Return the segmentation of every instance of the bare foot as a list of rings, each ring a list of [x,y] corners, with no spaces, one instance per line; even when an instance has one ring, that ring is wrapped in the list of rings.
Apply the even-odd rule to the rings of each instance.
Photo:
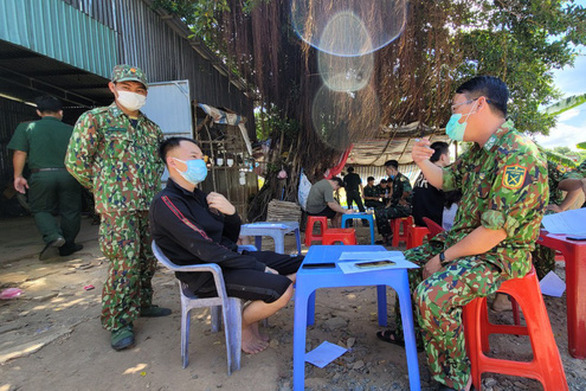
[[[256,335],[254,331],[251,326],[242,329],[242,336],[241,349],[246,353],[251,354],[255,354],[260,352],[264,350],[269,346],[268,342],[264,341],[258,337]]]
[[[256,336],[256,337],[265,342],[269,342],[271,340],[270,339],[269,335],[265,334],[260,331],[259,324],[257,321],[256,323],[252,324],[251,327]]]
[[[509,299],[507,295],[501,293],[497,293],[493,302],[492,301],[491,309],[497,312],[507,311],[511,311],[512,309],[512,304]]]

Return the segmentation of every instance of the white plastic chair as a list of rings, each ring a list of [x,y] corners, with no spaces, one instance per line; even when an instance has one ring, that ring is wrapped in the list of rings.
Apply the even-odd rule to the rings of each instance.
[[[228,374],[240,369],[241,347],[242,299],[227,297],[222,271],[219,265],[213,263],[184,266],[177,265],[170,261],[162,252],[153,240],[152,249],[154,254],[158,261],[174,272],[212,272],[218,296],[209,298],[200,298],[189,291],[186,284],[178,280],[180,290],[182,314],[181,325],[181,345],[182,365],[185,369],[189,361],[188,350],[190,327],[190,311],[195,308],[211,307],[211,314],[212,332],[218,332],[220,323],[220,307],[223,318],[226,342]]]

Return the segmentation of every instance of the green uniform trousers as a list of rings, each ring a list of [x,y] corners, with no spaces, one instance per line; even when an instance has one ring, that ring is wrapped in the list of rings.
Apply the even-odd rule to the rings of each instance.
[[[375,218],[379,234],[385,238],[389,239],[392,238],[392,230],[390,224],[390,220],[396,218],[409,216],[411,213],[411,206],[396,205],[382,208],[375,208]]]
[[[65,238],[66,245],[73,245],[80,229],[81,209],[81,185],[64,169],[53,171],[41,171],[32,174],[29,181],[29,202],[37,227],[41,233],[45,243],[49,243],[61,236]],[[57,210],[61,219],[59,223],[53,214]]]
[[[409,269],[410,288],[413,293],[413,304],[418,322],[415,323],[417,337],[422,339],[430,372],[434,380],[457,390],[464,388],[470,375],[470,365],[465,348],[465,339],[462,318],[462,308],[476,298],[486,296],[495,292],[504,280],[499,268],[483,259],[482,255],[460,258],[448,264],[439,272],[422,281],[423,266],[434,256],[443,250],[443,243],[431,241],[423,245],[405,252],[406,259],[422,267],[418,269]],[[395,319],[397,326],[397,335],[402,336],[402,328],[400,314]],[[395,305],[397,315],[399,305]]]
[[[101,215],[101,222],[99,235],[100,249],[109,262],[108,276],[103,288],[101,321],[104,328],[111,331],[130,324],[139,316],[141,307],[149,307],[152,302],[152,287],[151,282],[156,266],[156,261],[151,248],[151,236],[149,228],[148,211],[135,211],[133,212],[121,212]]]

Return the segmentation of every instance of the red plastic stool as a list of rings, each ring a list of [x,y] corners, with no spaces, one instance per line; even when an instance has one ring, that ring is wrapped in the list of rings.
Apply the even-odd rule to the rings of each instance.
[[[357,244],[356,239],[355,233],[355,229],[351,228],[332,228],[326,230],[323,236],[322,241],[322,245],[330,245],[336,242],[341,242],[346,245],[353,245]]]
[[[413,225],[409,225],[407,231],[407,240],[406,245],[407,249],[413,248],[419,246],[423,244],[423,239],[431,232],[425,227],[420,227]]]
[[[311,246],[312,241],[321,241],[323,237],[324,232],[326,231],[328,226],[327,217],[323,216],[308,216],[307,221],[305,233],[305,244],[307,247]],[[321,225],[320,234],[313,235],[313,227],[316,222],[319,222]]]
[[[464,307],[463,315],[467,349],[471,364],[471,374],[474,386],[480,391],[482,373],[487,372],[532,378],[541,382],[545,391],[569,390],[559,352],[555,341],[535,271],[533,268],[530,273],[522,278],[505,281],[497,291],[512,296],[520,306],[525,316],[527,326],[507,325],[496,325],[489,322],[486,297],[476,299]],[[533,351],[533,360],[529,362],[521,362],[487,357],[485,353],[489,352],[489,334],[500,334],[529,335]]]
[[[403,217],[399,218],[391,219],[391,226],[393,234],[392,243],[392,247],[397,247],[400,241],[407,243],[408,227],[414,224],[413,217],[408,215],[407,217]],[[402,224],[403,228],[403,231],[400,230]]]

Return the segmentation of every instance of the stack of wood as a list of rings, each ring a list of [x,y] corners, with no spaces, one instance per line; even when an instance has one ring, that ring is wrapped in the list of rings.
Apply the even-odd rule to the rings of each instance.
[[[269,202],[267,214],[267,221],[293,221],[300,222],[302,214],[300,206],[293,202],[281,201],[274,199]]]

